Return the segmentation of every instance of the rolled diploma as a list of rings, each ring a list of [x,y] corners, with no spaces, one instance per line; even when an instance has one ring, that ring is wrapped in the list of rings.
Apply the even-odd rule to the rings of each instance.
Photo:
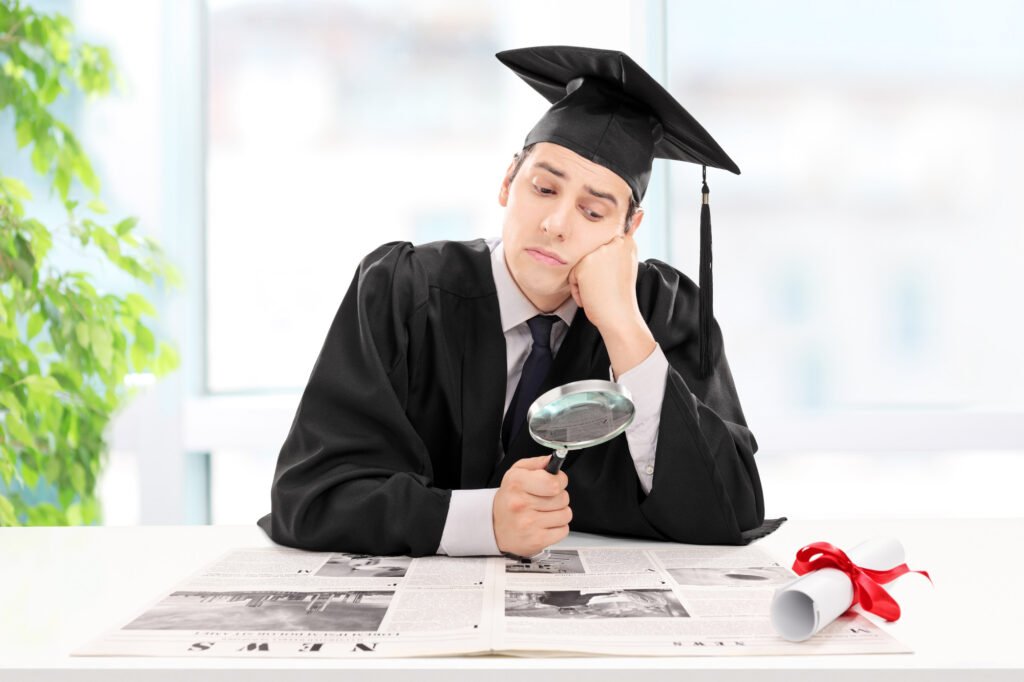
[[[802,641],[809,638],[840,616],[852,605],[854,595],[852,581],[844,572],[833,568],[823,568],[800,576],[776,591],[771,606],[771,622],[776,631],[785,639],[791,641]],[[875,570],[887,570],[905,562],[904,550],[900,542],[894,538],[879,538],[866,541],[846,552],[851,561],[858,566]]]

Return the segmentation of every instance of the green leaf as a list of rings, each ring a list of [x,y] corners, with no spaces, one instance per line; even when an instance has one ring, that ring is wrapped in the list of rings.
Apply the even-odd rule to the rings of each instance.
[[[62,200],[67,200],[72,178],[72,160],[63,147],[57,155],[57,161],[54,176],[53,184],[59,195]]]
[[[20,470],[26,488],[33,491],[37,486],[40,472],[32,465],[22,460]]]
[[[84,467],[78,461],[72,463],[70,470],[70,477],[73,489],[80,494],[84,494],[86,490],[86,473]]]
[[[33,375],[25,377],[24,382],[29,392],[29,394],[37,398],[46,398],[53,395],[56,392],[60,390],[60,384],[54,377]]]
[[[28,519],[29,525],[51,526],[66,525],[66,520],[63,514],[58,511],[51,503],[42,503],[27,509]]]
[[[4,393],[0,393],[0,404],[7,408],[10,412],[15,412],[19,414],[23,411],[23,407],[18,398],[12,390]]]
[[[66,509],[70,506],[76,495],[74,489],[70,487],[65,487],[61,486],[58,490],[58,499],[60,502],[61,507]]]
[[[96,244],[102,249],[109,259],[116,262],[120,255],[120,248],[116,238],[103,228],[97,225],[92,228],[91,235]]]
[[[34,288],[36,260],[35,256],[29,243],[22,234],[16,233],[14,238],[15,254],[13,258],[9,257],[5,259],[24,285],[26,289],[30,289]]]
[[[50,160],[45,154],[41,145],[40,144],[36,144],[31,154],[31,159],[34,169],[41,174],[45,174],[49,171]]]
[[[155,316],[155,310],[150,302],[146,298],[139,294],[135,293],[128,293],[124,299],[125,303],[131,314],[137,317],[144,315]]]
[[[75,412],[69,411],[70,416],[69,419],[68,429],[66,437],[68,442],[72,447],[76,448],[80,445],[79,434],[79,420],[78,416]]]
[[[60,477],[61,469],[60,461],[53,457],[49,457],[43,464],[42,470],[45,474],[46,479],[52,482],[57,482]]]
[[[22,259],[14,258],[9,261],[12,269],[23,285],[27,289],[31,289],[33,285],[34,269],[32,264]]]
[[[37,355],[43,356],[47,355],[51,355],[55,353],[55,349],[52,343],[48,341],[41,341],[36,344],[36,351]]]
[[[149,355],[138,346],[133,344],[129,352],[133,369],[137,372],[144,371],[150,367],[150,362]]]
[[[94,324],[90,330],[90,338],[93,352],[101,366],[108,371],[110,371],[113,351],[112,345],[113,339],[111,331],[105,326],[101,324]]]
[[[39,90],[38,95],[40,100],[43,105],[50,105],[63,91],[58,77],[54,75],[43,84]]]
[[[58,63],[65,64],[69,61],[71,50],[71,46],[66,37],[69,32],[70,25],[64,17],[58,15],[54,20],[52,25],[53,29],[47,33],[47,47],[49,52]]]
[[[31,192],[25,184],[19,180],[11,177],[5,177],[0,180],[0,184],[6,192],[16,199],[25,200],[30,200],[32,196]]]
[[[155,344],[152,332],[141,322],[137,322],[135,329],[135,346],[139,347],[142,352],[150,354],[154,351]]]
[[[27,327],[27,339],[32,340],[41,330],[45,323],[45,317],[38,310],[32,313],[29,319]]]
[[[52,377],[56,379],[63,389],[72,394],[80,392],[82,379],[81,375],[70,370],[67,366],[62,363],[52,363],[50,366],[50,373]]]
[[[28,445],[33,445],[35,440],[27,428],[22,418],[20,411],[9,410],[5,416],[5,423],[8,433],[23,444]]]
[[[88,496],[82,504],[82,514],[83,524],[88,525],[93,525],[101,522],[102,512],[97,498],[93,496]]]
[[[20,118],[16,127],[16,138],[18,149],[25,147],[33,138],[33,130],[31,121],[27,118]]]
[[[169,287],[173,289],[180,289],[183,285],[184,279],[179,269],[175,266],[168,264],[163,272],[163,276]]]
[[[89,325],[84,322],[78,322],[75,326],[75,333],[80,346],[86,349],[89,345]]]
[[[36,263],[41,263],[49,251],[52,246],[52,236],[47,228],[36,220],[32,219],[28,219],[23,222],[23,227],[27,229],[31,236],[30,248]]]
[[[94,198],[87,203],[87,207],[94,212],[100,214],[104,214],[108,212],[106,205],[100,200]]]
[[[118,222],[114,229],[117,235],[121,237],[130,232],[136,227],[138,220],[136,217],[130,217]]]
[[[74,526],[79,526],[83,525],[84,521],[83,513],[81,505],[77,503],[67,506],[66,516],[68,524]]]
[[[11,488],[11,482],[14,478],[15,472],[16,457],[11,449],[4,446],[0,446],[0,478],[2,478],[5,486]]]
[[[0,495],[0,526],[19,526],[16,513],[12,504],[5,495]],[[9,480],[7,482],[9,485]]]
[[[177,368],[180,362],[178,354],[175,348],[166,342],[161,342],[159,348],[159,353],[154,366],[154,373],[158,376],[162,376]]]
[[[87,157],[83,154],[77,154],[71,164],[71,168],[79,178],[83,185],[97,195],[100,189],[100,184],[99,180],[95,174]]]

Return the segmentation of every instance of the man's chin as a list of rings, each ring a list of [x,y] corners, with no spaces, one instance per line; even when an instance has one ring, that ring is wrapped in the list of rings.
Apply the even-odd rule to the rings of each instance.
[[[551,288],[549,287],[532,289],[524,292],[534,305],[546,312],[550,312],[564,303],[571,295],[569,288]],[[545,305],[537,305],[542,302]]]

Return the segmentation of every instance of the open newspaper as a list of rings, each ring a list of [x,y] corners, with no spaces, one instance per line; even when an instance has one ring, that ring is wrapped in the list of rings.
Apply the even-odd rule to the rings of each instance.
[[[345,553],[312,553],[282,547],[232,551],[198,572],[125,625],[76,651],[73,655],[288,657],[384,657],[487,654],[528,655],[782,655],[910,652],[905,646],[852,610],[804,643],[786,642],[771,629],[768,616],[773,591],[797,576],[757,547],[671,545],[663,549],[588,547],[551,549],[535,559],[370,556]]]

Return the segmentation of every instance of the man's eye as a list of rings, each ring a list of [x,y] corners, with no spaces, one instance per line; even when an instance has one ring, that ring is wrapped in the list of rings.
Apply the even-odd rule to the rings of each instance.
[[[603,215],[595,212],[583,206],[583,210],[588,217],[595,220],[599,220],[603,218]]]
[[[546,195],[554,194],[554,191],[550,188],[538,186],[535,185],[535,189],[538,193]]]

